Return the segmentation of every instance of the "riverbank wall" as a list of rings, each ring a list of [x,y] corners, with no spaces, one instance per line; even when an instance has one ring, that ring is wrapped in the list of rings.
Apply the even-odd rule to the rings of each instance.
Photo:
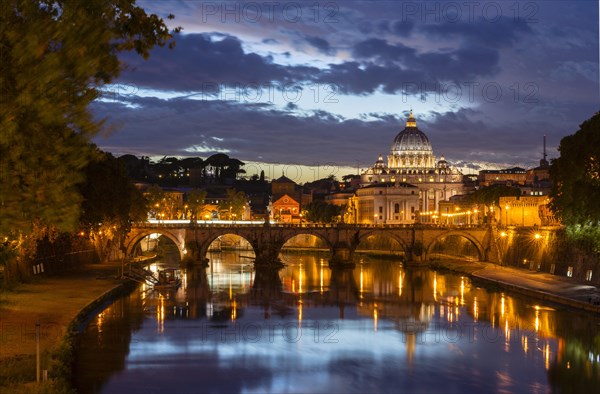
[[[527,269],[531,271],[542,272],[574,279],[594,285],[600,285],[600,259],[597,253],[574,240],[569,239],[564,229],[556,227],[541,228],[529,227],[510,227],[498,230],[496,242],[500,265]]]

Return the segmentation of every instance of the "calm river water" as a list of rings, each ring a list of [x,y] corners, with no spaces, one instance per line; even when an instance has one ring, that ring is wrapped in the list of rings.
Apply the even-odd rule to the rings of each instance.
[[[278,271],[255,271],[245,252],[211,253],[211,267],[181,270],[182,286],[176,291],[156,291],[145,286],[118,300],[92,319],[79,341],[75,371],[78,392],[126,393],[269,392],[325,393],[338,392],[506,392],[591,392],[600,390],[600,318],[484,287],[458,275],[406,267],[396,260],[365,257],[352,270],[330,269],[325,255],[315,253],[283,254],[286,267]]]

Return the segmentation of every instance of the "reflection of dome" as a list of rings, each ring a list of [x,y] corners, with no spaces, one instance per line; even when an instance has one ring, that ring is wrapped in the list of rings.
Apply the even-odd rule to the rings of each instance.
[[[412,110],[406,124],[406,128],[395,137],[391,153],[400,155],[405,154],[432,154],[432,146],[427,136],[422,131],[417,128],[415,118],[413,117]]]

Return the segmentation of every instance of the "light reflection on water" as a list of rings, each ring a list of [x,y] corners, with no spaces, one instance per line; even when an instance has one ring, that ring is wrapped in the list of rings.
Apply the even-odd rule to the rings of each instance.
[[[157,292],[144,286],[110,306],[93,320],[81,338],[75,372],[77,389],[83,392],[362,392],[436,391],[539,392],[574,390],[578,387],[598,387],[600,352],[599,320],[588,315],[559,309],[475,286],[468,278],[416,268],[408,268],[395,261],[366,258],[353,269],[330,269],[325,256],[311,253],[283,255],[286,267],[279,271],[254,270],[249,261],[234,252],[210,255],[211,267],[182,269],[182,287],[175,291]]]

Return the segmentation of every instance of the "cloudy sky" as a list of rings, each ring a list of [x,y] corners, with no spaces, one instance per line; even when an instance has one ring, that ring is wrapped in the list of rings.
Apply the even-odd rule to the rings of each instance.
[[[110,133],[95,140],[104,149],[114,153],[156,156],[207,156],[220,151],[250,163],[278,163],[295,167],[293,177],[305,181],[317,176],[313,170],[298,174],[300,167],[335,168],[339,177],[350,168],[367,168],[382,154],[388,154],[394,136],[403,129],[407,112],[412,108],[420,129],[428,135],[436,154],[462,166],[466,163],[496,163],[500,165],[533,165],[541,158],[543,134],[547,135],[550,158],[557,155],[556,149],[562,137],[577,130],[579,124],[600,109],[598,0],[497,2],[471,1],[446,2],[442,1],[239,1],[193,1],[138,1],[147,11],[164,17],[175,14],[171,27],[182,26],[175,49],[156,48],[147,61],[132,55],[122,56],[129,66],[116,83],[106,87],[104,97],[94,104],[93,112],[110,123]]]

